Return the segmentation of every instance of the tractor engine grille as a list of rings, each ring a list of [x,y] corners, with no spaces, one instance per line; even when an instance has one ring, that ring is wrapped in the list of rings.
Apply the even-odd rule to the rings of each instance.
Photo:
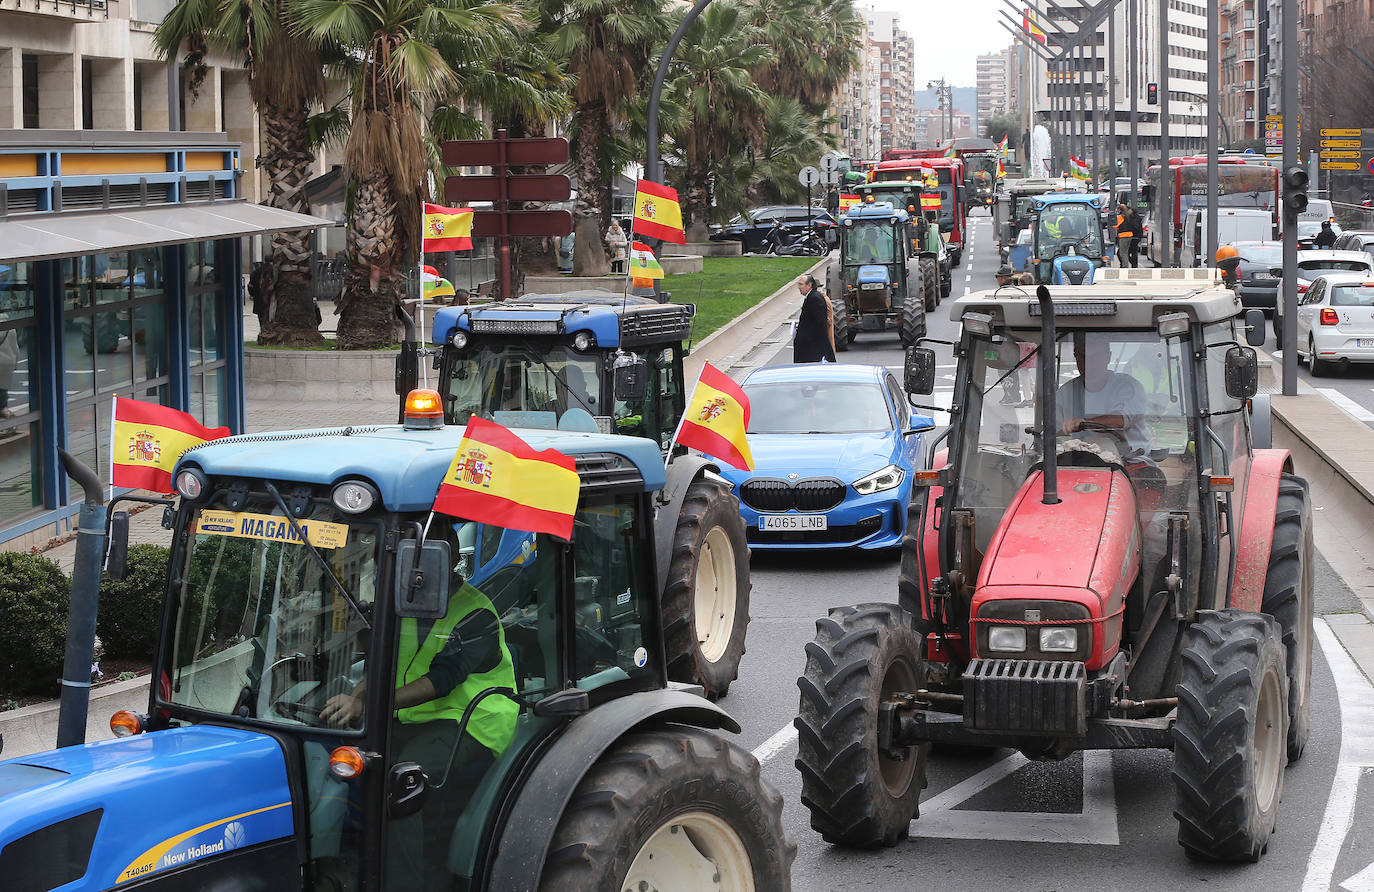
[[[971,729],[1021,734],[1082,736],[1086,733],[1086,671],[1083,662],[995,659],[976,659],[970,662],[963,677],[964,695],[964,724]]]
[[[665,304],[657,307],[636,308],[623,314],[620,320],[620,337],[622,346],[630,347],[649,344],[689,340],[692,311],[688,306],[680,304]]]
[[[809,512],[826,511],[839,505],[844,497],[846,485],[841,481],[831,478],[808,478],[793,483],[785,480],[770,478],[760,478],[747,481],[741,488],[740,498],[750,507],[759,512],[768,513],[782,512],[792,509]]]

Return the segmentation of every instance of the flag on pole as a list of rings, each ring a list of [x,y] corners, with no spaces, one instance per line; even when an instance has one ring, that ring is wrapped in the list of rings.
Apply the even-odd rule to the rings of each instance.
[[[636,241],[631,244],[630,259],[630,274],[633,279],[640,280],[663,279],[665,274],[662,266],[648,246],[640,242]]]
[[[469,208],[451,208],[429,203],[423,203],[423,252],[427,253],[451,251],[464,251],[472,249],[471,233],[473,222],[473,210]]]
[[[949,158],[956,157],[955,142],[952,137],[950,143],[944,154],[944,157]]]
[[[637,184],[632,227],[635,234],[675,244],[685,244],[685,235],[678,197],[675,189],[646,180],[640,179]]]
[[[1002,159],[999,158],[997,163],[996,176],[998,178],[1002,178],[1006,176],[1006,169]]]
[[[229,436],[231,431],[226,427],[211,429],[203,426],[187,413],[171,408],[117,396],[114,409],[111,485],[168,493],[174,492],[172,472],[179,458],[188,450],[205,442]]]
[[[455,289],[449,280],[427,271],[422,271],[421,276],[425,300],[432,300],[443,297],[454,297]]]
[[[1029,7],[1024,9],[1023,18],[1023,28],[1032,40],[1036,41],[1042,44],[1047,44],[1045,32],[1041,29],[1037,25]]]
[[[433,510],[440,513],[517,530],[546,533],[570,540],[581,485],[573,458],[554,449],[535,450],[508,429],[496,423],[474,416],[468,423],[457,450],[435,496]]]
[[[1007,154],[1008,140],[1008,136],[1005,135],[998,144],[997,149],[998,154],[1003,157]]]
[[[1070,174],[1075,178],[1085,181],[1089,179],[1089,167],[1087,163],[1073,155],[1069,155],[1070,167]]]
[[[679,444],[696,449],[746,471],[753,470],[754,462],[746,437],[750,414],[749,400],[736,382],[707,362],[703,367],[673,439]]]

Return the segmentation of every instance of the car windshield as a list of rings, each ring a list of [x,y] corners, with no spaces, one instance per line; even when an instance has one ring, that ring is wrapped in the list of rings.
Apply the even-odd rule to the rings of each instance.
[[[895,241],[893,234],[893,225],[889,219],[885,218],[881,220],[856,220],[846,235],[844,251],[844,263],[852,265],[857,264],[889,264],[893,262]]]
[[[1374,283],[1358,283],[1360,284],[1333,285],[1330,290],[1329,302],[1331,306],[1352,306],[1367,307],[1374,306]]]
[[[881,388],[878,384],[822,381],[797,381],[747,385],[743,388],[750,401],[751,414],[747,432],[753,434],[801,434],[868,433],[893,430],[893,421]]]
[[[1282,247],[1278,245],[1273,246],[1263,245],[1238,246],[1238,253],[1242,262],[1266,266],[1276,266],[1282,264]]]
[[[369,627],[376,587],[381,529],[376,524],[351,522],[330,507],[321,507],[298,522],[332,573],[360,607],[361,614],[337,588],[290,524],[271,502],[255,501],[240,511],[201,509],[193,516],[176,600],[177,614],[163,697],[170,702],[221,715],[251,717],[268,722],[325,726],[319,714],[328,697],[351,690],[364,679],[369,645]]]
[[[1297,231],[1299,238],[1316,235],[1321,229],[1320,221],[1299,221]]]
[[[1066,246],[1073,245],[1076,253],[1097,256],[1102,254],[1100,215],[1097,210],[1086,204],[1049,205],[1040,212],[1037,236],[1038,248],[1037,255],[1041,260],[1056,256]]]
[[[553,429],[566,422],[565,417],[570,412],[586,425],[595,416],[607,414],[600,408],[596,354],[581,354],[566,345],[537,346],[525,343],[494,343],[486,339],[479,339],[475,348],[454,359],[448,387],[446,416],[454,423],[464,424],[475,414],[510,427]]]
[[[1306,260],[1298,263],[1298,269],[1307,272],[1323,271],[1324,270],[1362,272],[1371,270],[1370,263],[1366,261],[1350,260],[1323,259],[1319,260]]]

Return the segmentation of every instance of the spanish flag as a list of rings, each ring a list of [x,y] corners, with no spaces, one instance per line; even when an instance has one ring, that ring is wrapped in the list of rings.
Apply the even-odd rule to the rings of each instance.
[[[675,244],[685,244],[685,236],[678,197],[675,189],[646,180],[640,179],[637,184],[634,209],[633,230],[635,234]]]
[[[650,280],[664,278],[664,269],[649,247],[638,241],[634,241],[631,246],[630,257],[630,274],[632,278]]]
[[[229,436],[231,431],[226,427],[210,429],[199,424],[191,415],[175,409],[131,399],[116,397],[114,411],[111,485],[168,493],[173,492],[172,472],[179,458],[188,450],[205,442]]]
[[[437,492],[433,508],[440,513],[517,530],[546,533],[570,540],[581,485],[573,458],[553,449],[535,450],[502,425],[474,416],[468,423],[456,453]]]
[[[473,210],[469,208],[450,208],[429,203],[423,203],[423,253],[454,251],[472,250],[471,234],[473,222]]]
[[[1045,32],[1037,25],[1028,6],[1023,13],[1023,27],[1032,40],[1036,41],[1042,44],[1047,44]]]
[[[746,471],[754,470],[754,461],[745,436],[751,414],[748,398],[736,382],[708,362],[704,366],[674,437],[677,443],[698,450]]]

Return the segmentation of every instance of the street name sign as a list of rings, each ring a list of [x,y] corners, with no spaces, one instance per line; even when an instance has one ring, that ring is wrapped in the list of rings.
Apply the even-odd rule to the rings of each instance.
[[[1320,137],[1345,138],[1358,138],[1362,135],[1360,129],[1342,128],[1322,128],[1320,131]]]
[[[1352,159],[1357,159],[1361,158],[1361,151],[1349,149],[1324,149],[1320,151],[1320,159],[1325,160]]]
[[[1357,171],[1361,169],[1362,165],[1359,161],[1321,161],[1319,165],[1321,169],[1332,170],[1342,170]]]
[[[1361,149],[1361,139],[1320,139],[1320,148]]]

